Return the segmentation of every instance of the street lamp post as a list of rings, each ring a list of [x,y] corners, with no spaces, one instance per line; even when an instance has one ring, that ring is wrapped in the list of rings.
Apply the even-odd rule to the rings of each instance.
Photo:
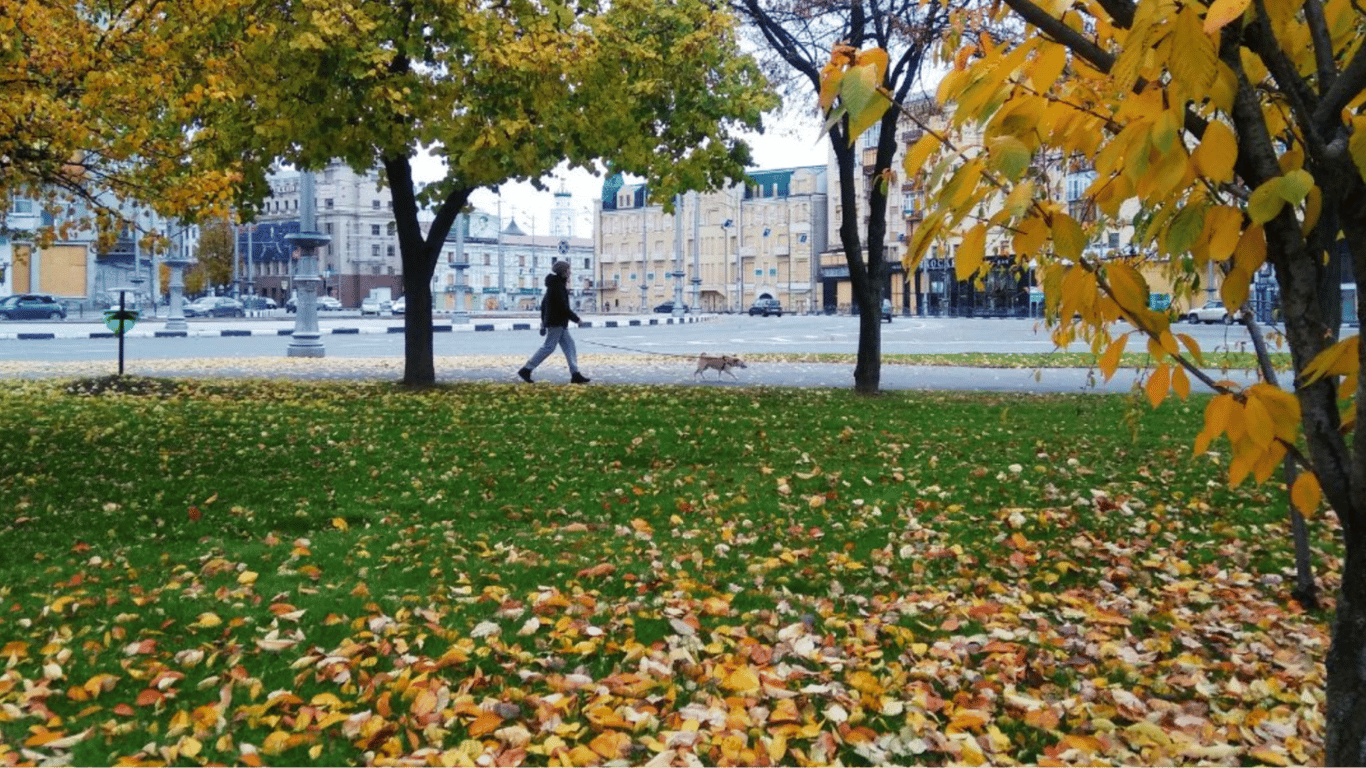
[[[646,283],[642,282],[640,286],[641,296],[641,312],[643,313],[647,312],[646,305],[647,307],[647,295],[648,287]]]
[[[182,254],[178,253],[171,257],[165,258],[164,263],[170,268],[169,289],[170,294],[167,320],[164,327],[166,331],[189,331],[183,312],[183,296],[184,290],[183,269],[190,263]]]
[[[321,281],[318,275],[316,259],[316,249],[330,241],[330,237],[315,231],[316,202],[314,198],[314,173],[305,170],[301,173],[300,192],[300,231],[284,238],[299,249],[301,253],[294,283],[297,288],[296,316],[294,333],[286,355],[290,357],[309,357],[320,358],[325,356],[325,349],[320,337],[317,312],[317,291]]]

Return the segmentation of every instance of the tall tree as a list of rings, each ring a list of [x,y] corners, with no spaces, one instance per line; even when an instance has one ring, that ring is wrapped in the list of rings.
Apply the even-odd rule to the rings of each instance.
[[[228,219],[220,217],[206,222],[201,228],[196,251],[197,268],[203,271],[208,284],[216,287],[229,285],[233,277],[233,265],[235,254],[235,240],[233,226]]]
[[[237,172],[230,162],[213,169],[200,163],[204,137],[185,130],[194,109],[208,96],[222,60],[197,44],[199,14],[215,12],[234,0],[206,0],[202,3],[168,3],[157,0],[0,0],[0,202],[16,196],[33,197],[64,214],[57,219],[68,225],[89,226],[88,217],[66,215],[68,210],[89,211],[110,238],[120,230],[124,203],[137,200],[167,215],[184,218],[203,210],[226,207]],[[60,234],[50,229],[36,234],[42,239]]]
[[[1327,666],[1326,762],[1335,765],[1366,765],[1366,432],[1355,429],[1366,403],[1360,371],[1364,349],[1355,335],[1339,342],[1341,284],[1354,285],[1357,314],[1366,310],[1361,288],[1366,277],[1366,49],[1360,45],[1366,19],[1349,1],[1145,3],[1103,0],[1058,6],[1023,0],[1003,0],[1002,13],[1029,26],[1017,40],[972,34],[952,39],[954,69],[941,85],[939,97],[955,106],[954,124],[980,124],[982,141],[975,146],[954,145],[951,135],[929,136],[908,151],[907,163],[916,167],[947,144],[953,156],[931,165],[939,194],[906,258],[912,264],[936,236],[955,235],[960,271],[976,272],[988,232],[1005,230],[1021,260],[1037,263],[1057,339],[1090,338],[1105,375],[1113,374],[1130,334],[1145,336],[1156,364],[1144,387],[1154,407],[1173,392],[1185,397],[1194,378],[1214,391],[1195,450],[1202,452],[1218,437],[1230,440],[1230,482],[1270,479],[1288,456],[1303,470],[1289,490],[1296,506],[1308,513],[1326,501],[1340,524],[1344,560]],[[1150,308],[1146,271],[1159,270],[1180,292],[1195,293],[1211,264],[1222,273],[1221,295],[1233,312],[1247,302],[1253,277],[1267,263],[1273,271],[1295,374],[1293,393],[1263,381],[1245,388],[1205,373],[1197,341],[1172,329],[1170,313]],[[1041,193],[1026,174],[1031,158],[1043,150],[1059,152],[1097,174],[1087,193],[1099,216],[1090,223]],[[1121,215],[1121,207],[1141,210],[1134,254],[1094,258],[1085,250],[1094,229]],[[1117,332],[1112,323],[1122,318],[1132,324]]]
[[[824,108],[833,107],[821,85],[832,48],[839,44],[853,65],[859,49],[871,47],[883,52],[877,62],[863,62],[873,66],[871,87],[884,89],[891,97],[904,104],[913,89],[923,64],[948,24],[948,6],[935,0],[857,0],[853,2],[798,0],[735,0],[735,8],[758,33],[773,56],[798,76],[791,84],[804,84],[806,102],[819,95]],[[854,376],[856,392],[875,394],[880,388],[880,306],[887,289],[889,276],[884,244],[887,228],[888,185],[895,182],[892,166],[897,148],[897,113],[885,110],[873,120],[879,131],[871,167],[867,168],[854,143],[865,126],[851,126],[847,114],[826,126],[839,174],[840,241],[849,270],[854,301],[859,309],[860,333]],[[865,178],[870,179],[866,193],[866,230],[860,231],[860,199],[865,193]],[[770,71],[780,72],[782,68],[770,60]]]
[[[377,1],[294,0],[260,5],[233,18],[247,30],[231,97],[204,115],[204,125],[223,149],[223,163],[246,161],[253,169],[242,190],[249,201],[264,197],[263,172],[276,159],[314,169],[338,157],[360,170],[382,166],[393,203],[407,300],[404,383],[420,386],[434,382],[430,280],[447,234],[474,190],[512,180],[536,180],[565,160],[578,167],[609,159],[615,168],[644,176],[665,195],[688,188],[712,188],[741,175],[749,159],[748,146],[731,137],[732,128],[757,127],[761,113],[774,103],[755,64],[739,54],[731,16],[703,0],[584,0],[576,2],[518,0],[489,4],[429,0]],[[430,147],[447,165],[446,177],[420,189],[413,179],[412,157]],[[424,235],[417,216],[424,206],[434,214]]]

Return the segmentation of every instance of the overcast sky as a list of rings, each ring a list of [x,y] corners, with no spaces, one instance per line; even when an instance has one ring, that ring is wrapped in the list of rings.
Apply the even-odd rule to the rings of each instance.
[[[575,236],[592,237],[591,214],[594,200],[601,195],[602,177],[581,169],[569,170],[562,166],[557,173],[543,180],[549,191],[538,191],[529,183],[506,184],[501,187],[501,208],[505,219],[515,218],[520,228],[529,234],[549,234],[550,212],[554,204],[553,192],[563,185],[572,194],[572,204],[579,214],[575,226]],[[810,165],[824,165],[826,161],[826,141],[821,134],[821,124],[813,117],[809,124],[797,124],[768,129],[765,134],[749,136],[757,169],[786,168]],[[499,206],[500,194],[482,188],[472,195],[472,204],[479,209],[497,213]],[[420,182],[438,179],[443,170],[437,162],[414,159],[414,174]]]

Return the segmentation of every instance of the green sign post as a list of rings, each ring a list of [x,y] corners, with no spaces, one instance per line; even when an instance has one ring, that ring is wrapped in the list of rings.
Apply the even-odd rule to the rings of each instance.
[[[127,289],[119,288],[120,301],[118,310],[109,309],[104,311],[105,325],[118,337],[118,372],[121,377],[124,373],[124,337],[127,331],[132,329],[139,317],[139,311],[126,309],[125,300]]]

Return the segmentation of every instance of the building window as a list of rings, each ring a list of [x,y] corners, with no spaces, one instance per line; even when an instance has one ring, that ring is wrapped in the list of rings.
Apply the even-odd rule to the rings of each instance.
[[[381,201],[377,199],[372,200],[372,208],[378,211],[381,207]]]
[[[490,258],[491,258],[489,254],[484,254],[483,259],[483,266],[490,266]]]
[[[324,207],[327,209],[334,209],[334,198],[326,198],[324,201]]]
[[[387,226],[387,231],[388,235],[392,237],[396,234],[396,222],[389,222]]]
[[[380,225],[374,223],[371,227],[371,236],[380,236],[381,232],[380,231]]]
[[[329,222],[324,224],[324,229],[325,233],[329,235],[333,234],[333,223]]]
[[[392,244],[387,247],[387,254],[390,258],[394,257],[395,253],[395,248]]]
[[[380,256],[380,244],[372,244],[372,257],[377,258]]]
[[[1108,246],[1111,248],[1118,248],[1120,244],[1120,234],[1117,232],[1110,232],[1108,235]]]

